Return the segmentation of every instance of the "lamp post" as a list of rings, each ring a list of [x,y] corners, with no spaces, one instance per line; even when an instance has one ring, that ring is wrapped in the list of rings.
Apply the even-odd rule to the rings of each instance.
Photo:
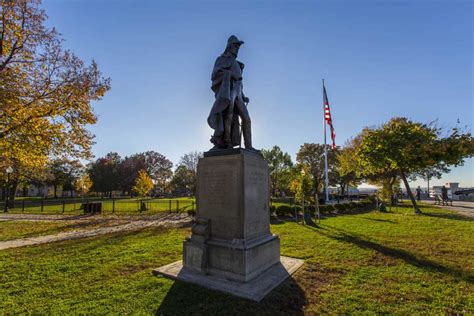
[[[302,202],[303,220],[303,226],[305,223],[305,178],[304,180],[305,174],[305,170],[303,169],[301,169],[301,174],[302,176],[301,180],[302,198]]]
[[[10,175],[13,171],[13,168],[11,167],[7,167],[5,171],[6,171],[7,175],[7,180],[6,193],[6,197],[4,211],[5,213],[8,212],[9,196],[10,192],[9,188],[10,182]]]

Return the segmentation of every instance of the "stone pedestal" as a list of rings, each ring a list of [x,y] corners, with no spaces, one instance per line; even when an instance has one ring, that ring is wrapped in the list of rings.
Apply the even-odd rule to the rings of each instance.
[[[280,254],[280,246],[278,237],[270,233],[269,194],[269,174],[267,164],[260,154],[242,149],[225,151],[228,155],[217,155],[204,157],[199,161],[197,175],[197,223],[193,229],[192,237],[184,241],[183,261],[184,267],[196,271],[224,277],[231,280],[242,282],[248,282],[273,265],[279,262]],[[209,233],[202,234],[207,229]]]
[[[269,192],[269,177],[268,166],[260,153],[243,149],[231,149],[205,153],[205,157],[199,160],[197,173],[196,222],[192,229],[192,235],[183,242],[183,260],[154,270],[154,273],[200,285],[257,301],[261,299],[303,264],[302,260],[284,257],[280,257],[280,242],[278,237],[270,233]]]

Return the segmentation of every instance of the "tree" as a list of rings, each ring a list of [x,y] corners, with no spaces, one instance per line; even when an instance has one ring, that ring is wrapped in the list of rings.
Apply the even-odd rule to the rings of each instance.
[[[125,157],[119,165],[118,168],[118,182],[119,188],[123,194],[127,193],[131,193],[133,188],[135,179],[138,177],[138,171],[145,168],[142,160],[138,159],[137,155],[132,155],[134,156]]]
[[[338,149],[336,153],[336,157],[335,164],[331,177],[332,182],[338,184],[341,189],[341,194],[343,197],[348,190],[350,185],[356,186],[360,183],[360,179],[354,169],[353,158],[353,147],[351,146],[351,142],[348,142],[348,146],[347,146],[342,149]]]
[[[135,181],[135,185],[133,187],[133,191],[140,197],[142,197],[147,196],[154,186],[153,181],[146,171],[143,169],[139,171],[138,176]]]
[[[303,198],[308,196],[311,194],[313,178],[309,172],[309,166],[302,164],[297,164],[295,168],[292,170],[292,174],[290,184],[290,191],[294,193],[296,198],[302,202]]]
[[[199,159],[203,157],[201,152],[194,151],[186,154],[181,157],[170,184],[172,188],[176,191],[178,189],[183,190],[187,190],[194,195],[196,194],[197,176],[197,167]]]
[[[364,181],[380,188],[380,197],[384,200],[388,200],[393,203],[396,202],[392,198],[400,181],[399,171],[391,168],[381,168],[376,171],[378,172],[367,172],[362,165],[360,160],[356,154],[361,146],[362,138],[362,132],[355,137],[347,142],[346,143],[344,148],[337,157],[338,161],[338,167],[343,175],[348,176],[349,178],[353,177],[356,180],[356,184]]]
[[[196,178],[192,171],[188,169],[185,165],[179,165],[175,171],[170,183],[170,186],[172,190],[174,195],[180,195],[192,193],[193,195],[195,192]]]
[[[384,174],[398,175],[403,182],[416,213],[421,213],[417,206],[415,199],[408,183],[408,177],[415,176],[428,168],[446,168],[450,166],[462,165],[465,158],[474,156],[474,142],[470,133],[462,133],[456,128],[452,129],[447,136],[443,137],[443,131],[432,124],[423,124],[401,117],[397,117],[378,128],[371,129],[367,128],[362,131],[360,144],[354,154],[365,175],[369,177]]]
[[[153,151],[148,151],[137,155],[141,156],[144,162],[145,169],[153,180],[155,180],[157,184],[160,188],[165,188],[171,178],[173,174],[172,170],[173,166],[173,163],[163,155],[157,152]]]
[[[321,192],[323,188],[324,182],[324,172],[325,168],[324,149],[324,145],[320,144],[310,143],[304,143],[300,148],[297,154],[297,162],[306,166],[310,175],[312,176],[313,183],[312,184],[313,191],[315,195],[315,199],[319,201],[319,192]],[[333,151],[329,145],[326,145],[328,154],[328,174],[332,173],[335,165],[335,151]]]
[[[54,197],[57,198],[57,190],[58,186],[62,186],[66,189],[72,190],[73,184],[75,180],[79,175],[82,168],[82,164],[77,160],[72,160],[61,158],[52,160],[48,163],[47,170],[46,183],[53,186],[54,190]]]
[[[278,146],[274,146],[271,150],[262,150],[262,154],[264,158],[267,162],[269,167],[270,179],[271,184],[272,196],[277,196],[288,189],[290,182],[290,176],[293,163],[289,154],[282,151]]]
[[[12,186],[15,187],[28,170],[44,168],[49,156],[85,158],[91,157],[92,134],[86,129],[87,125],[96,123],[96,119],[91,106],[91,101],[100,100],[110,88],[110,79],[103,77],[94,61],[89,66],[70,51],[62,48],[63,39],[56,30],[45,27],[46,14],[40,7],[40,0],[19,0],[15,1],[1,0],[0,5],[0,109],[0,176],[4,175],[5,166],[12,166],[15,170],[11,177]]]
[[[92,182],[88,174],[86,173],[85,173],[76,180],[74,184],[74,189],[75,187],[76,192],[78,192],[84,197],[89,191],[92,186]]]
[[[121,158],[119,154],[114,152],[110,152],[104,157],[98,159],[92,163],[88,167],[88,172],[93,184],[92,189],[93,191],[111,195],[112,191],[119,189],[119,166],[122,162]]]
[[[173,174],[172,167],[173,167],[173,163],[163,155],[154,151],[148,151],[146,152],[137,154],[127,157],[120,163],[119,170],[119,187],[125,192],[129,192],[133,189],[134,182],[140,170],[145,169],[162,193],[166,190]]]

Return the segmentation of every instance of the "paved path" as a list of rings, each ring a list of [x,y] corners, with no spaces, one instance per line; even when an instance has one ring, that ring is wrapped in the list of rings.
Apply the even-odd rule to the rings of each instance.
[[[168,217],[171,215],[180,216],[187,216],[186,213],[173,213],[164,212],[156,214],[148,215],[141,214],[139,215],[95,215],[91,214],[83,215],[64,215],[62,214],[58,215],[36,214],[14,213],[0,213],[0,221],[9,221],[13,220],[30,221],[28,220],[35,221],[88,221],[119,220],[156,220]]]
[[[62,232],[54,235],[50,235],[12,240],[0,242],[0,250],[40,244],[87,237],[124,231],[131,231],[153,226],[183,226],[190,223],[193,219],[186,214],[164,214],[160,218],[152,220],[134,220],[127,223],[119,225],[86,230],[81,230],[66,232]],[[9,216],[8,220],[25,220],[24,218],[13,216]],[[37,219],[29,218],[29,220],[39,220]],[[1,217],[5,220],[5,215]],[[51,220],[59,220],[57,219],[48,219]]]
[[[474,218],[474,202],[462,201],[453,201],[453,206],[434,205],[434,202],[427,202],[434,206],[439,207],[443,209],[455,211],[465,216]]]

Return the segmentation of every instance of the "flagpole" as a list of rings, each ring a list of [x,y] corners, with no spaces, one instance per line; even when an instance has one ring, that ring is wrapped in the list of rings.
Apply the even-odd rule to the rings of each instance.
[[[328,172],[327,151],[326,130],[326,109],[324,93],[325,88],[324,83],[324,79],[322,79],[323,89],[323,111],[324,115],[323,115],[324,135],[324,149],[325,169],[324,173],[325,177],[325,200],[326,204],[329,200],[328,183]]]

